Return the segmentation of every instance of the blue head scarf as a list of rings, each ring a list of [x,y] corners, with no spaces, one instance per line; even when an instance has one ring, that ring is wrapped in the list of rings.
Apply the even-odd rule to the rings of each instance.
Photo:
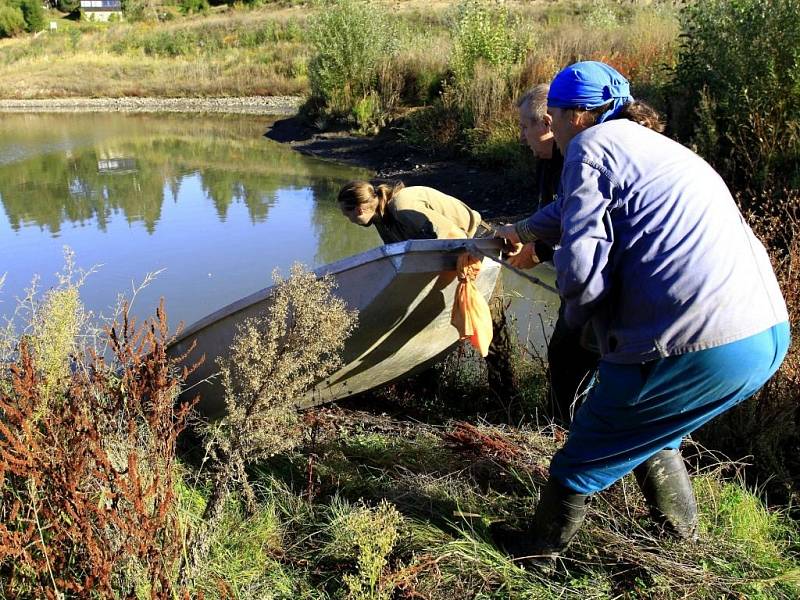
[[[565,109],[579,108],[584,109],[594,109],[613,101],[612,106],[597,118],[598,124],[616,117],[624,105],[632,101],[629,82],[617,71],[608,65],[597,61],[585,61],[573,64],[565,68],[556,75],[550,85],[547,101],[548,106]]]

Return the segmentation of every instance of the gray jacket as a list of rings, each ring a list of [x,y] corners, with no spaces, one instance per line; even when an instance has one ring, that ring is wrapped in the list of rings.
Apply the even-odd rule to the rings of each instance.
[[[715,347],[753,335],[788,320],[787,310],[765,249],[745,222],[724,182],[704,160],[683,146],[662,135],[627,120],[615,120],[586,129],[571,140],[567,150],[558,199],[536,213],[518,229],[527,242],[531,235],[558,246],[554,256],[559,290],[565,302],[565,319],[575,329],[591,319],[605,360],[620,363],[633,363]]]

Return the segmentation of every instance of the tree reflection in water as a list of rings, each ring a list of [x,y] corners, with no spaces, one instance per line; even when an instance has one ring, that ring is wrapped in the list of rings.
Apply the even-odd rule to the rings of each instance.
[[[7,218],[7,225],[0,214],[0,229],[17,235],[0,234],[0,252],[22,258],[0,272],[10,269],[9,295],[34,273],[54,273],[52,255],[60,257],[60,243],[79,244],[78,261],[104,263],[108,289],[95,293],[98,303],[112,300],[111,286],[124,286],[151,270],[168,268],[159,292],[165,294],[173,307],[184,302],[191,310],[178,309],[178,317],[192,319],[267,283],[273,266],[285,267],[296,259],[315,267],[365,250],[381,243],[373,231],[354,228],[340,215],[334,197],[346,180],[370,176],[364,171],[306,157],[263,137],[270,118],[236,115],[128,115],[102,114],[5,114],[0,122],[0,202]],[[195,307],[200,297],[205,306]]]

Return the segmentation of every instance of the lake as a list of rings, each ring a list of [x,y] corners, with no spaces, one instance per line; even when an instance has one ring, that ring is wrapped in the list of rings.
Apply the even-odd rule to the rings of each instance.
[[[271,273],[276,267],[284,273],[296,261],[313,268],[371,248],[382,243],[374,229],[353,227],[340,213],[335,200],[339,187],[351,178],[369,178],[370,172],[304,156],[263,136],[272,119],[248,115],[134,114],[109,113],[81,114],[1,114],[0,118],[0,275],[7,274],[0,296],[0,316],[8,319],[36,273],[44,290],[54,285],[64,264],[64,246],[73,250],[78,267],[95,270],[80,288],[84,305],[95,314],[111,314],[120,293],[129,296],[153,272],[157,276],[136,294],[131,312],[140,318],[151,315],[162,296],[173,328],[180,320],[188,324],[225,305],[271,284]],[[543,302],[551,306],[545,316],[546,328],[551,326],[553,298],[510,275],[505,280],[521,332],[541,350],[544,342],[538,313]]]

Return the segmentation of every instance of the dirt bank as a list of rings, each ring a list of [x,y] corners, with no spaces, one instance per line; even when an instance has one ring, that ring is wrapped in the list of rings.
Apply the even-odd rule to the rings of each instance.
[[[373,137],[352,136],[345,132],[320,132],[307,127],[295,116],[275,122],[266,134],[268,138],[290,145],[303,154],[364,167],[375,171],[377,179],[401,180],[407,185],[424,185],[433,187],[459,198],[480,212],[485,219],[496,222],[513,220],[531,213],[530,199],[533,194],[533,178],[526,179],[504,173],[502,169],[491,169],[469,164],[463,161],[438,158],[418,149],[412,148],[390,130]]]

